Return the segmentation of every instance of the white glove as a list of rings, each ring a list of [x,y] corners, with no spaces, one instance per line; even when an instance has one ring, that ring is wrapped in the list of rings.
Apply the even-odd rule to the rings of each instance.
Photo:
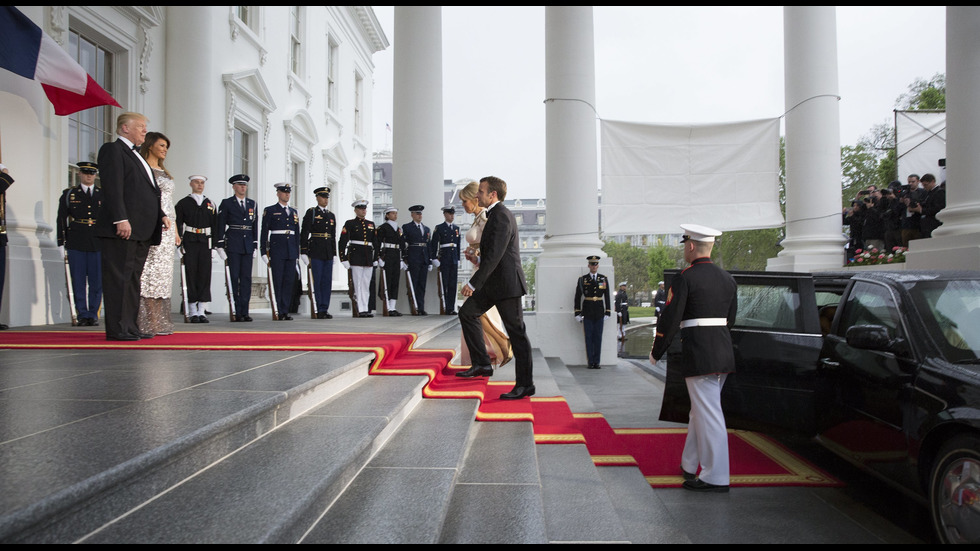
[[[310,263],[310,259],[308,255],[306,254],[301,254],[300,257],[304,265],[309,265]]]
[[[379,258],[378,262],[378,266],[382,267],[382,269],[385,265],[385,264],[384,260]]]
[[[373,261],[372,266],[377,267],[379,265],[379,261],[378,260],[374,260],[376,261]]]
[[[617,318],[621,318],[622,317],[622,313],[621,312],[617,312]]]
[[[181,257],[184,256],[185,252],[183,246],[177,246],[177,250],[179,254]]]
[[[426,270],[431,272],[433,268],[433,265],[431,264],[429,264],[427,268],[428,269]]]
[[[408,269],[408,265],[403,261],[401,261],[400,264],[400,269],[404,271]]]
[[[64,246],[58,246],[59,253],[61,257],[61,258],[65,258],[66,254],[66,252]]]
[[[217,254],[221,259],[222,261],[227,260],[227,254],[224,248],[220,248],[216,249]]]
[[[607,315],[604,315],[604,320],[608,320],[611,316],[609,314],[605,314]]]
[[[349,261],[342,261],[341,263],[345,269],[350,269],[350,265]]]
[[[437,268],[440,267],[440,261],[437,259],[433,259],[432,261],[432,265]]]
[[[266,254],[262,254],[261,257],[262,262],[267,265],[269,264],[269,259],[267,255]]]
[[[253,258],[258,258],[259,256],[259,251],[260,250],[256,249],[253,252]]]
[[[578,316],[575,316],[576,321],[581,323],[584,319],[584,316],[580,315],[576,315]]]

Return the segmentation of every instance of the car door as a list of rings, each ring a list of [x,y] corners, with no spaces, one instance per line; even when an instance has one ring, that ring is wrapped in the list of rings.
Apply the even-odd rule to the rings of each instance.
[[[753,430],[785,430],[809,434],[815,433],[819,423],[820,403],[827,399],[830,390],[818,370],[819,354],[823,344],[815,297],[814,281],[812,274],[768,272],[732,272],[738,286],[738,312],[731,332],[737,371],[728,376],[722,394],[722,404],[728,427]],[[681,362],[681,338],[676,338],[668,351],[666,385],[661,415],[661,419],[686,423],[690,405],[685,383],[678,370],[670,368],[671,362]],[[665,275],[666,284],[678,272],[669,270]]]

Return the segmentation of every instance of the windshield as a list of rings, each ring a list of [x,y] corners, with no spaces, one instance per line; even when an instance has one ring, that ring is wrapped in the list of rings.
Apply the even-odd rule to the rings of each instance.
[[[958,363],[978,363],[980,356],[980,280],[933,280],[910,283],[908,288],[928,330],[948,361]]]

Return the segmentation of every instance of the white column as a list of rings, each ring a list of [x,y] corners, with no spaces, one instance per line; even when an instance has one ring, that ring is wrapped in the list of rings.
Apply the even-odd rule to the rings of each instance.
[[[948,6],[946,13],[946,35],[947,77],[946,90],[947,112],[947,170],[946,207],[937,217],[944,224],[933,232],[931,238],[911,241],[906,264],[909,269],[980,269],[980,161],[976,153],[980,147],[980,69],[980,8],[973,6]]]
[[[786,6],[784,10],[785,115],[786,198],[786,237],[776,258],[769,259],[767,271],[808,271],[840,268],[844,262],[841,203],[839,97],[836,39],[836,9],[832,6]]]
[[[528,317],[527,323],[533,346],[540,348],[544,355],[558,357],[567,365],[583,365],[587,364],[582,325],[574,321],[574,287],[579,276],[587,272],[587,255],[603,256],[598,270],[614,282],[612,262],[601,250],[603,244],[599,237],[598,187],[593,10],[591,6],[545,7],[546,59],[546,218],[547,234],[537,264],[536,315]],[[602,363],[609,365],[615,362],[616,354],[615,322],[611,318],[604,329]]]
[[[443,194],[444,168],[443,162],[442,57],[441,6],[395,6],[394,13],[393,99],[392,188],[393,206],[399,209],[398,224],[411,222],[409,207],[418,204],[424,205],[423,223],[431,228],[444,221],[441,210],[445,200]],[[425,310],[431,314],[439,312],[436,270],[429,273],[426,289]],[[404,276],[399,290],[398,309],[404,313],[409,311]]]

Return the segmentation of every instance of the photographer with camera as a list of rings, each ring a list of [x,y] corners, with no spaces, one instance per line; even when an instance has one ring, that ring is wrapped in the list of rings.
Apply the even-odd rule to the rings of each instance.
[[[885,231],[883,211],[880,205],[882,196],[880,191],[875,186],[870,186],[868,195],[864,200],[865,212],[864,225],[862,235],[864,242],[864,248],[868,250],[876,249],[879,252],[884,250],[884,237]]]
[[[855,256],[856,251],[864,248],[863,235],[862,237],[866,210],[862,195],[857,196],[851,202],[851,206],[843,209],[843,224],[849,226],[849,240],[847,246],[847,258],[850,259]]]
[[[902,236],[902,246],[907,248],[909,241],[920,237],[920,228],[919,224],[920,214],[912,209],[918,207],[923,195],[923,190],[919,190],[919,176],[916,174],[909,174],[907,184],[902,186],[902,191],[899,198],[905,207],[905,211],[900,219],[900,224]]]
[[[901,228],[901,220],[905,213],[906,208],[904,204],[900,201],[898,196],[901,190],[901,184],[897,179],[888,185],[888,187],[882,190],[882,198],[880,202],[885,229],[884,238],[886,251],[893,251],[895,247],[902,247]]]
[[[932,232],[943,223],[936,218],[936,214],[946,207],[945,189],[937,183],[935,176],[931,174],[924,174],[921,179],[926,191],[924,198],[914,208],[910,206],[908,210],[916,212],[920,215],[920,237],[924,238],[931,237]]]

